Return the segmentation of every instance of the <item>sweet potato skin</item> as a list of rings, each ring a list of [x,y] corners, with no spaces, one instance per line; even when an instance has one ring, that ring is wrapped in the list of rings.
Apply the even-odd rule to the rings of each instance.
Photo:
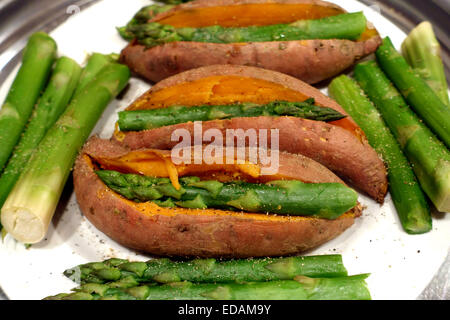
[[[255,66],[288,74],[311,84],[314,84],[337,75],[354,64],[358,60],[374,52],[381,42],[381,38],[375,37],[362,42],[355,42],[347,40],[309,40],[297,41],[249,43],[239,44],[223,44],[192,42],[173,42],[147,49],[143,46],[138,44],[129,44],[121,53],[120,61],[128,66],[136,74],[152,82],[156,82],[181,72],[199,67],[216,64],[225,64]]]
[[[128,65],[133,72],[153,82],[157,82],[175,74],[188,70],[214,64],[225,64],[253,66],[281,72],[295,77],[311,84],[333,77],[354,64],[358,60],[374,52],[381,43],[381,37],[377,35],[363,41],[354,41],[333,39],[327,40],[312,40],[273,42],[261,42],[230,44],[224,44],[189,42],[173,42],[147,49],[143,46],[136,43],[131,43],[122,50],[120,59],[124,64]],[[177,11],[205,7],[243,4],[250,3],[264,3],[268,0],[238,1],[210,0],[212,1],[196,1],[179,6],[170,11],[156,16],[150,21],[157,22]],[[339,7],[323,1],[307,1],[301,0],[287,1],[277,0],[276,3],[313,3],[325,6]]]
[[[352,225],[356,216],[360,215],[361,209],[359,205],[338,219],[330,220],[312,218],[273,216],[239,213],[214,210],[205,211],[179,208],[168,210],[155,206],[149,211],[144,212],[137,206],[107,188],[96,175],[88,155],[97,152],[104,155],[120,154],[125,149],[114,142],[92,138],[86,145],[76,161],[74,172],[74,184],[76,196],[81,209],[89,221],[100,230],[116,241],[128,247],[157,255],[200,257],[221,257],[236,258],[292,255],[313,248],[337,236]]]

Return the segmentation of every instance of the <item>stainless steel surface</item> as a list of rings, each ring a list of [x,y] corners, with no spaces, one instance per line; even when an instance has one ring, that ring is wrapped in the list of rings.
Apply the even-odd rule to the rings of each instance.
[[[450,300],[450,252],[447,256],[446,260],[441,267],[437,273],[429,284],[424,290],[418,298],[418,299],[423,300],[438,300],[436,299],[445,300]]]
[[[100,0],[42,0],[38,1],[32,0],[0,0],[0,86],[19,61],[21,52],[29,35],[38,30],[50,32],[78,10],[82,10],[91,4]],[[404,31],[408,32],[418,23],[425,20],[429,20],[433,22],[436,34],[442,46],[442,55],[446,69],[447,76],[450,80],[450,40],[449,36],[450,6],[450,0],[433,0],[429,1],[417,0],[359,0],[367,5],[375,5],[379,7],[383,15],[392,21]],[[430,284],[418,298],[423,299],[443,299],[450,300],[449,280],[450,268],[450,254]],[[0,300],[8,298],[0,289]]]
[[[44,0],[37,1],[31,0],[0,0],[0,83],[2,83],[19,61],[20,57],[20,53],[24,46],[29,35],[36,31],[42,30],[48,32],[54,29],[74,13],[74,8],[81,10],[97,0],[58,0],[60,1]]]

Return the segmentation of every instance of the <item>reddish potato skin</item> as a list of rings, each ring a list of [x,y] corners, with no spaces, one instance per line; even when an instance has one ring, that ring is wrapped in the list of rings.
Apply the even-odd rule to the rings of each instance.
[[[279,216],[268,219],[265,215],[233,214],[216,214],[212,212],[205,214],[184,214],[185,209],[168,209],[174,214],[168,215],[163,212],[168,210],[160,208],[149,214],[142,213],[129,201],[107,188],[95,173],[86,152],[91,153],[97,149],[103,155],[112,155],[124,149],[116,143],[93,138],[86,146],[76,161],[74,172],[74,184],[76,196],[82,212],[91,223],[111,238],[125,246],[153,254],[169,256],[242,258],[249,257],[280,256],[296,254],[315,247],[337,236],[352,225],[355,217],[360,215],[361,209],[359,205],[338,219],[330,220],[311,218],[283,217]]]
[[[120,61],[128,66],[136,74],[152,82],[156,82],[184,71],[209,65],[222,64],[241,65],[259,67],[288,74],[309,83],[314,84],[337,75],[354,64],[358,60],[374,52],[381,43],[381,38],[377,36],[366,41],[360,42],[345,40],[313,40],[274,42],[259,42],[240,44],[223,44],[192,42],[173,42],[147,49],[143,46],[138,44],[130,44],[121,51]]]
[[[326,40],[316,40],[261,42],[230,44],[202,43],[198,42],[173,42],[147,49],[143,46],[136,43],[131,43],[122,50],[120,59],[122,63],[128,65],[133,72],[146,79],[156,82],[184,71],[209,65],[220,64],[242,65],[259,67],[288,74],[311,84],[317,83],[334,76],[353,65],[356,61],[374,52],[381,43],[381,37],[377,35],[364,41],[355,41],[334,39]],[[199,0],[180,5],[169,11],[155,16],[150,22],[157,22],[179,10],[195,9],[204,7],[233,5],[268,2],[267,0],[211,0],[205,1]],[[301,3],[314,4],[331,7],[345,11],[336,5],[322,1],[300,0],[278,0],[269,2],[291,4]]]

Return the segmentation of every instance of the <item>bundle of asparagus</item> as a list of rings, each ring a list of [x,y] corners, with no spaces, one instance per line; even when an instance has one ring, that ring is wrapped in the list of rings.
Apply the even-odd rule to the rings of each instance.
[[[13,150],[19,139],[21,134],[46,83],[51,71],[51,68],[55,60],[57,47],[55,41],[43,32],[39,32],[32,35],[29,39],[24,51],[22,59],[22,64],[9,91],[5,101],[0,112],[0,173],[1,173]]]
[[[400,92],[403,97],[410,106],[426,124],[447,147],[450,148],[450,107],[441,100],[427,83],[413,71],[406,61],[394,47],[390,39],[388,37],[383,40],[383,43],[376,52],[377,60],[379,64],[384,72]]]
[[[384,73],[374,61],[359,64],[355,69],[355,75],[356,79],[368,96],[376,105],[383,117],[386,123],[397,140],[404,153],[409,160],[422,188],[438,210],[445,212],[450,210],[450,152],[446,147],[420,119],[409,107],[406,102]]]
[[[411,166],[394,137],[385,123],[382,116],[377,109],[367,97],[355,81],[347,76],[343,75],[331,81],[329,88],[329,92],[335,99],[352,117],[364,131],[370,143],[383,158],[388,168],[389,188],[390,193],[404,230],[411,234],[418,234],[427,232],[431,230],[432,226],[431,216],[425,196],[417,181]],[[372,86],[374,82],[370,82]]]
[[[78,151],[85,141],[107,105],[124,87],[131,74],[126,66],[116,63],[112,56],[92,55],[82,73],[80,67],[71,59],[64,57],[58,60],[48,85],[37,106],[35,112],[2,177],[0,191],[1,221],[6,231],[19,241],[26,243],[34,243],[40,241],[45,234]],[[31,36],[25,51],[23,64],[9,93],[0,121],[7,120],[13,116],[14,120],[0,126],[0,142],[6,146],[16,145],[16,132],[21,132],[40,91],[46,84],[47,74],[51,72],[50,68],[55,55],[56,45],[53,39],[41,32]],[[0,158],[5,159],[10,148],[2,148]],[[3,133],[3,129],[12,131]],[[28,112],[22,112],[26,107]],[[18,100],[18,92],[21,100]],[[13,111],[13,105],[17,110]]]
[[[351,115],[365,131],[371,143],[383,157],[389,167],[390,190],[404,229],[410,233],[422,233],[431,230],[431,218],[426,201],[411,169],[413,170],[422,189],[439,211],[450,211],[450,151],[438,138],[448,145],[450,110],[436,95],[432,89],[426,82],[413,72],[404,59],[394,48],[389,38],[385,38],[376,54],[379,65],[374,61],[362,62],[355,67],[354,76],[370,101],[361,93],[359,87],[350,79],[343,76],[334,80],[330,86],[330,92]],[[414,36],[405,42],[404,47],[409,56],[420,55],[411,45],[411,41],[418,41]],[[413,107],[417,115],[410,109],[408,102]],[[372,100],[378,111],[371,105]],[[422,61],[422,65],[430,64]],[[435,60],[431,65],[436,66]],[[423,117],[424,123],[419,117]]]
[[[168,259],[156,259],[145,262],[130,262],[126,260],[114,259],[82,265],[66,270],[64,274],[81,285],[68,294],[59,294],[44,299],[51,300],[167,300],[176,299],[203,300],[252,300],[256,299],[273,300],[346,300],[354,299],[365,300],[371,299],[365,281],[368,275],[348,276],[340,255],[315,256],[280,258],[250,259],[219,261],[212,259],[199,259],[182,262],[175,262]]]
[[[0,178],[0,209],[5,201],[35,149],[39,144],[49,129],[57,120],[62,113],[66,108],[78,84],[81,72],[81,67],[74,61],[67,57],[61,57],[57,61],[48,84],[37,105],[32,116],[19,141]]]

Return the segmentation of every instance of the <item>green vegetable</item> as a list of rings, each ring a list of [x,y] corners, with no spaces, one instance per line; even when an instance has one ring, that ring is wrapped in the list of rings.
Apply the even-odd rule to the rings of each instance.
[[[93,80],[104,67],[110,64],[118,61],[118,54],[112,54],[106,55],[98,53],[92,53],[89,57],[86,65],[83,69],[82,73],[80,77],[79,83],[76,89],[75,95],[79,94],[86,86],[88,84]]]
[[[1,173],[13,150],[17,143],[39,97],[46,84],[51,71],[56,55],[57,46],[54,40],[43,32],[39,32],[32,35],[29,39],[23,53],[22,64],[9,91],[5,101],[0,111],[0,173]]]
[[[434,135],[422,122],[410,108],[400,94],[375,62],[371,61],[357,65],[354,71],[356,79],[368,96],[374,103],[382,115],[386,123],[397,140],[400,146],[412,165],[414,171],[421,186],[424,191],[434,204],[438,210],[445,212],[450,211],[450,152],[441,141],[438,140]]]
[[[50,79],[45,91],[40,99],[32,117],[29,122],[4,171],[0,179],[0,209],[20,175],[23,169],[34,151],[48,130],[56,121],[65,109],[71,98],[78,83],[81,71],[81,67],[76,62],[69,58],[65,57],[61,57],[57,61]]]
[[[281,24],[262,26],[236,27],[222,27],[218,25],[198,28],[178,28],[168,25],[164,25],[156,23],[132,24],[126,27],[126,32],[129,36],[133,35],[142,44],[148,47],[151,47],[170,42],[179,41],[192,41],[197,42],[220,43],[259,42],[318,39],[342,39],[357,40],[365,30],[367,22],[363,12],[358,12],[338,15],[314,20],[302,20],[289,24]]]
[[[284,280],[291,279],[296,276],[301,275],[315,278],[320,277],[340,277],[347,276],[347,271],[343,265],[341,255],[321,255],[319,256],[303,256],[282,258],[245,259],[221,261],[214,259],[200,259],[178,262],[167,259],[155,259],[145,262],[129,262],[128,260],[112,259],[101,262],[87,263],[67,270],[63,273],[69,278],[81,284],[94,283],[105,283],[109,281],[117,281],[131,277],[138,283],[158,282],[162,283],[188,281],[199,283],[212,282],[230,282]]]
[[[135,285],[133,281],[117,284],[113,282],[106,284],[86,284],[74,289],[71,294],[61,294],[44,299],[49,300],[96,300],[100,299],[117,300],[371,300],[370,294],[365,281],[368,275],[358,275],[349,277],[327,278],[310,278],[298,275],[294,280],[283,280],[263,282],[233,283],[208,283],[196,284],[189,282],[177,282],[159,286],[151,285]]]
[[[128,199],[141,202],[158,200],[163,201],[169,198],[179,207],[204,209],[209,208],[215,208],[229,210],[240,210],[249,212],[291,215],[314,216],[327,219],[335,219],[357,205],[357,192],[339,183],[303,183],[299,181],[273,181],[267,184],[257,184],[241,182],[229,182],[221,184],[220,191],[211,191],[208,187],[204,187],[187,182],[183,179],[180,179],[181,190],[176,190],[168,178],[155,178],[131,174],[124,174],[114,171],[100,170],[96,172],[100,179],[110,188]],[[192,180],[194,176],[187,179]]]
[[[15,238],[24,243],[35,243],[41,240],[45,235],[57,204],[77,154],[108,104],[126,85],[130,75],[130,71],[126,66],[114,63],[106,66],[88,86],[78,94],[74,96],[69,106],[54,125],[50,128],[25,168],[18,181],[6,201],[1,211],[1,221],[5,229]]]
[[[346,117],[333,109],[314,105],[314,99],[309,99],[304,102],[297,102],[277,101],[262,105],[248,103],[242,104],[210,106],[209,105],[192,107],[180,106],[173,106],[166,108],[159,109],[141,110],[125,111],[119,112],[119,128],[123,131],[136,131],[157,128],[174,124],[198,121],[206,121],[220,119],[227,119],[239,117],[280,116],[291,116],[320,121],[334,121]]]
[[[333,97],[350,115],[364,131],[372,147],[381,155],[388,167],[389,190],[404,230],[411,234],[418,234],[427,232],[431,230],[432,226],[431,216],[426,199],[417,181],[413,171],[408,161],[394,137],[384,122],[380,114],[371,102],[366,97],[359,86],[347,76],[343,75],[334,79],[329,86],[329,92]],[[357,73],[362,72],[358,68]]]
[[[134,34],[128,30],[137,25],[145,24],[151,19],[158,14],[165,12],[176,6],[172,5],[160,5],[157,4],[153,5],[149,5],[141,8],[127,24],[126,26],[122,27],[118,27],[117,29],[122,38],[126,40],[134,40]],[[169,3],[171,2],[166,2]]]
[[[441,52],[440,45],[435,36],[431,23],[427,21],[425,21],[412,30],[402,45],[402,53],[407,61],[422,78],[426,81],[429,86],[439,97],[445,105],[450,105],[448,93],[448,87],[440,52]]]
[[[194,0],[158,0],[158,2],[166,3],[169,4],[173,4],[175,5],[184,3],[189,2]]]
[[[389,38],[385,38],[382,45],[377,49],[376,54],[377,58],[382,69],[399,90],[407,102],[424,121],[445,144],[450,148],[450,107],[442,102],[441,100],[428,85],[423,79],[416,75],[412,68],[408,65],[405,59],[397,52]]]

